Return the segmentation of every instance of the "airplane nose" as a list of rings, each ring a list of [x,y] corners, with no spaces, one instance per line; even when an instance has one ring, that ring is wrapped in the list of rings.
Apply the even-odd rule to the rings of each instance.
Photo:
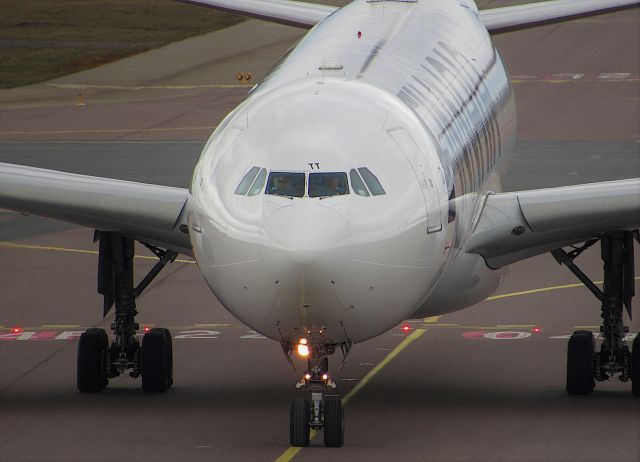
[[[338,326],[344,317],[343,309],[334,294],[335,287],[346,280],[350,268],[351,256],[351,240],[349,224],[338,211],[325,206],[303,205],[292,205],[276,209],[264,222],[269,244],[262,249],[261,264],[265,275],[277,288],[277,293],[269,315],[268,325],[277,326],[279,332],[284,338],[295,337],[301,330],[319,329],[330,337],[343,333],[333,328],[326,332],[325,326]]]
[[[265,230],[268,236],[272,247],[286,253],[293,263],[302,267],[308,266],[321,259],[323,253],[332,253],[337,250],[343,251],[350,249],[351,243],[349,226],[347,222],[339,212],[328,207],[315,205],[294,205],[278,208],[269,215],[265,223]]]

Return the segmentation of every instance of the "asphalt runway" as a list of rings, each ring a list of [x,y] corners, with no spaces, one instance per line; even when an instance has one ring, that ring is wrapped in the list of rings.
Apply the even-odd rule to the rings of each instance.
[[[220,307],[189,258],[171,264],[138,300],[141,325],[169,327],[174,335],[175,387],[162,395],[143,394],[138,380],[116,379],[102,394],[82,395],[75,390],[75,360],[78,334],[89,326],[109,327],[112,315],[101,321],[101,299],[95,291],[97,257],[91,231],[9,212],[0,215],[0,461],[169,460],[231,460],[460,461],[636,461],[640,459],[640,401],[630,394],[630,383],[599,383],[591,397],[570,397],[564,393],[566,338],[574,329],[599,326],[599,303],[547,254],[514,265],[496,297],[456,314],[412,322],[409,333],[398,328],[354,348],[342,372],[334,371],[338,394],[348,400],[346,445],[340,449],[323,448],[321,434],[312,440],[311,446],[295,453],[288,448],[289,403],[299,376],[286,362],[278,345],[253,333]],[[0,160],[97,175],[185,187],[205,136],[247,91],[246,86],[231,86],[236,69],[249,69],[258,79],[301,32],[286,28],[250,21],[205,39],[217,44],[208,61],[199,55],[179,73],[167,71],[156,81],[143,81],[137,72],[105,69],[98,82],[95,71],[62,79],[54,87],[41,85],[0,94]],[[520,141],[505,188],[520,189],[632,177],[640,175],[639,9],[561,25],[502,35],[495,40],[513,77],[518,100]],[[596,281],[602,274],[598,250],[593,248],[577,260]],[[154,264],[140,246],[136,269],[139,277]],[[631,332],[640,331],[637,309]],[[241,43],[220,38],[249,37]],[[117,66],[137,66],[135,58]],[[139,59],[152,61],[162,51]]]

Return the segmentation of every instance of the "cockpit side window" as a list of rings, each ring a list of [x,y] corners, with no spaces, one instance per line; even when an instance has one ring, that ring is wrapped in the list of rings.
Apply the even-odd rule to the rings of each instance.
[[[373,196],[384,195],[386,193],[379,181],[377,177],[366,167],[361,167],[363,168],[358,168],[358,170],[369,190]]]
[[[260,169],[256,165],[247,172],[236,189],[235,194],[241,195],[245,195],[249,189]]]
[[[355,169],[351,169],[350,174],[351,186],[356,194],[362,196],[366,197],[370,196],[370,195],[363,181],[358,173]]]
[[[260,193],[264,188],[267,172],[265,168],[262,168],[257,176],[250,189],[248,193],[249,196],[253,196]]]
[[[339,195],[344,195],[349,193],[349,191],[346,172],[327,172],[325,173],[309,173],[309,184],[308,193],[309,197],[325,197]]]
[[[272,172],[269,175],[267,182],[266,194],[290,197],[303,197],[305,190],[305,173],[281,172]]]

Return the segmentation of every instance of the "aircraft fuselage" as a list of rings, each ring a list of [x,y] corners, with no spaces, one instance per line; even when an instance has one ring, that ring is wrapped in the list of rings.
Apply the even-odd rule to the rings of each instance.
[[[428,2],[356,2],[336,12],[311,30],[233,112],[226,117],[207,142],[194,173],[191,191],[194,200],[188,218],[193,248],[202,274],[225,307],[251,328],[277,341],[294,342],[303,335],[325,344],[362,341],[385,332],[407,318],[443,313],[476,304],[496,289],[503,274],[489,269],[481,257],[463,252],[484,192],[500,190],[500,179],[515,143],[515,106],[509,78],[490,37],[479,20],[474,2],[436,0]]]

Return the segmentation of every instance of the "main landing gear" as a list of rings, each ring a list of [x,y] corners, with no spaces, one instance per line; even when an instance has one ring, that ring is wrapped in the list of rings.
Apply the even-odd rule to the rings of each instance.
[[[327,395],[327,391],[335,389],[336,385],[331,379],[328,373],[328,356],[336,350],[331,346],[309,347],[308,367],[303,377],[297,384],[295,388],[309,390],[310,398],[297,398],[292,401],[290,413],[290,442],[291,446],[303,447],[308,445],[310,440],[310,431],[324,429],[324,444],[329,447],[341,447],[344,443],[344,414],[340,398]]]
[[[96,237],[100,242],[98,281],[98,292],[104,296],[104,316],[106,316],[115,302],[115,321],[110,325],[115,337],[110,347],[106,330],[97,328],[90,328],[80,336],[77,366],[77,386],[80,392],[98,392],[107,386],[109,379],[126,374],[134,378],[142,376],[142,389],[149,392],[163,392],[173,385],[172,356],[172,341],[170,333],[167,329],[157,328],[152,329],[144,335],[141,346],[136,332],[140,326],[135,322],[136,310],[135,299],[159,273],[166,264],[175,260],[177,253],[144,244],[158,256],[160,260],[138,286],[134,288],[133,273],[134,241],[115,233],[97,232]]]
[[[603,320],[600,330],[603,340],[599,352],[592,332],[584,330],[574,332],[568,343],[566,391],[570,394],[582,395],[591,393],[595,387],[595,382],[618,378],[622,382],[632,381],[632,391],[635,396],[640,396],[640,334],[635,337],[631,352],[625,342],[625,336],[630,329],[624,325],[624,307],[631,319],[632,314],[631,301],[635,293],[633,236],[640,241],[637,230],[616,232],[588,242],[570,252],[559,249],[551,252],[559,263],[564,264],[578,277],[601,302],[601,316]],[[576,257],[599,240],[601,244],[601,256],[604,263],[604,286],[601,290],[572,262]]]

